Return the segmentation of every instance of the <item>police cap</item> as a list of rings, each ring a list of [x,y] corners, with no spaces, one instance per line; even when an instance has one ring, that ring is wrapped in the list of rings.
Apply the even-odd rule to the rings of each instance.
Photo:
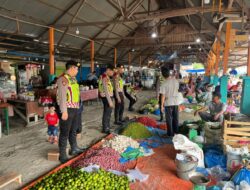
[[[70,61],[67,61],[66,65],[66,69],[68,69],[73,66],[78,67],[80,67],[80,63],[77,62],[73,60],[68,60]]]

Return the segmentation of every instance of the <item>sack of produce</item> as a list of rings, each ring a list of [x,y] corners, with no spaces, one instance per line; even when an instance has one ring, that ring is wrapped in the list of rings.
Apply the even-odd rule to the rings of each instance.
[[[138,122],[133,122],[131,123],[125,128],[124,129],[121,134],[132,138],[135,139],[145,139],[150,137],[154,135],[149,131],[148,130],[144,125]]]

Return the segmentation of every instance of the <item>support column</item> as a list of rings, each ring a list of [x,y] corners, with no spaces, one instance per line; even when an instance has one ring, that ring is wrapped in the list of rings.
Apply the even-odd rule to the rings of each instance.
[[[49,30],[49,71],[50,71],[49,75],[50,73],[49,78],[49,83],[50,83],[54,80],[55,76],[55,61],[54,52],[55,54],[54,47],[54,28],[50,27]]]
[[[214,84],[216,87],[219,81],[218,74],[219,67],[220,57],[220,39],[219,41],[220,37],[220,33],[219,31],[217,35],[216,50],[216,56],[215,69]]]
[[[241,101],[240,112],[245,115],[250,116],[250,108],[249,110],[250,104],[250,100],[249,96],[250,92],[250,40],[248,42],[248,54],[247,71],[247,76],[243,78],[243,83],[242,90]],[[250,34],[249,37],[250,38]]]
[[[95,68],[94,67],[94,41],[92,40],[90,44],[90,55],[91,53],[90,58],[90,64],[91,72],[93,72]]]
[[[129,52],[128,55],[128,70],[130,70],[131,62],[131,52]]]
[[[114,48],[114,67],[116,67],[117,63],[117,48]]]
[[[232,24],[231,22],[227,22],[226,27],[226,37],[224,53],[223,60],[223,76],[221,77],[220,90],[222,98],[222,102],[225,103],[227,102],[227,90],[228,80],[228,76],[226,76],[226,75],[228,68],[228,59],[229,55],[230,39],[230,34],[232,26]]]

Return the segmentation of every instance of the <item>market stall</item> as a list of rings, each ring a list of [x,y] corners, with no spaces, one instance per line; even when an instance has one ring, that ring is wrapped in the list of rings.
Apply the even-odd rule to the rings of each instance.
[[[81,90],[80,96],[81,94],[81,100],[83,101],[87,101],[94,100],[98,99],[98,89],[88,89],[84,90]]]
[[[151,127],[145,127],[154,119],[145,117],[146,118],[139,118],[135,121],[133,120],[128,123],[117,131],[118,134],[112,134],[103,139],[91,147],[85,152],[53,170],[47,174],[38,178],[38,179],[23,188],[23,190],[34,189],[53,188],[58,189],[58,187],[66,189],[106,189],[107,185],[111,189],[149,189],[153,187],[155,189],[166,189],[166,182],[170,190],[188,189],[192,189],[192,183],[179,179],[176,175],[176,167],[174,161],[176,152],[171,144],[171,140],[165,139],[160,136],[166,132],[165,130],[158,129],[158,125]],[[77,173],[77,177],[73,174]]]

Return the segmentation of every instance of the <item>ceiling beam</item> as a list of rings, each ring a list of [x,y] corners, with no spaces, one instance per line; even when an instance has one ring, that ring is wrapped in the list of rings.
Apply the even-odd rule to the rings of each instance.
[[[126,11],[126,18],[128,19],[133,16],[133,15],[135,12],[140,6],[143,2],[145,0],[140,0],[135,2],[138,2],[129,10],[128,11],[127,13]]]
[[[64,11],[64,10],[58,7],[53,4],[46,2],[45,2],[41,0],[39,0],[40,2],[47,6],[55,9],[59,11]],[[77,19],[81,22],[87,22],[84,18],[80,17],[76,17],[76,19]],[[120,35],[114,32],[109,31],[111,30],[105,29],[106,31],[110,32],[115,35],[117,36],[121,36]],[[69,16],[73,16],[73,14],[69,12],[67,12],[68,17]],[[96,26],[97,28],[101,29],[104,27]],[[55,26],[54,24],[53,26]],[[78,1],[79,3],[79,0]]]
[[[211,7],[191,7],[189,8],[182,8],[173,10],[165,11],[166,12],[157,11],[153,14],[132,19],[117,20],[105,21],[88,22],[84,23],[75,23],[70,26],[75,26],[73,27],[81,26],[94,26],[98,25],[115,24],[132,23],[137,22],[141,22],[149,20],[160,19],[164,19],[176,17],[180,16],[191,15],[197,14],[201,12],[206,13],[212,12],[215,10]],[[66,24],[57,24],[54,26],[59,27],[65,27],[68,25]],[[147,12],[144,13],[147,14]]]
[[[79,1],[80,0],[74,0],[70,3],[69,4],[62,13],[61,13],[49,24],[47,25],[49,26],[54,25],[66,14],[67,14],[68,11],[76,5]],[[38,38],[40,38],[49,30],[47,29],[43,30],[38,36]]]
[[[82,0],[81,3],[78,8],[74,15],[71,19],[63,33],[58,41],[57,45],[58,47],[61,43],[65,35],[68,31],[71,25],[74,21],[75,19],[78,15],[84,4],[86,0]]]
[[[104,30],[108,30],[107,29],[110,25],[111,24],[106,24],[106,26],[105,26],[97,33],[92,37],[92,40],[95,40]],[[115,18],[113,19],[116,20],[118,19],[118,20],[123,16],[121,14],[117,14]],[[88,45],[88,43],[85,43],[81,48],[80,52],[82,52],[84,48],[86,48]],[[132,3],[127,6],[129,7],[133,5],[133,1]],[[133,31],[129,32],[131,33],[135,32]],[[110,52],[112,49],[113,48],[110,48]],[[112,32],[113,31],[109,32],[112,33]],[[120,37],[122,37],[121,35]]]
[[[156,38],[160,38],[175,37],[179,37],[189,35],[196,35],[206,33],[211,33],[214,31],[208,30],[203,30],[199,31],[193,31],[182,33],[168,34],[170,33],[163,35],[162,34],[157,36]],[[125,40],[142,39],[149,39],[147,38],[151,39],[153,37],[149,36],[126,36],[128,37],[123,37],[117,38],[119,37],[102,38],[97,38],[94,40],[98,41],[115,40]]]
[[[192,41],[185,41],[187,42],[182,42],[170,43],[154,44],[139,44],[125,45],[117,46],[117,48],[129,48],[144,47],[160,47],[164,46],[168,47],[175,46],[190,45],[199,45],[196,42]],[[210,44],[213,42],[211,41],[207,41],[208,44]],[[204,42],[200,42],[199,44],[204,44]]]

